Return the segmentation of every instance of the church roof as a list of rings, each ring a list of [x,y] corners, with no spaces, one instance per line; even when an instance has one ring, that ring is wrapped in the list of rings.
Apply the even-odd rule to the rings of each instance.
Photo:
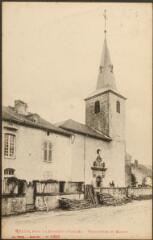
[[[10,107],[10,106],[8,107],[3,107],[2,110],[2,120],[9,121],[7,122],[12,122],[17,124],[26,126],[39,129],[45,130],[53,132],[67,136],[71,136],[72,134],[69,132],[63,129],[59,128],[42,118],[37,114],[38,118],[38,120],[37,122],[33,122],[32,119],[29,118],[29,116],[33,115],[32,113],[28,113],[27,115],[20,114],[15,111],[14,107]]]
[[[111,60],[109,49],[108,49],[106,37],[105,36],[103,48],[102,55],[100,63],[99,72],[97,83],[97,87],[96,89],[108,88],[116,90],[116,86],[114,74],[113,70],[113,66]]]
[[[96,97],[102,94],[102,93],[106,93],[109,92],[113,93],[118,96],[126,100],[127,98],[122,95],[117,91],[109,88],[104,88],[100,89],[97,89],[97,90],[93,92],[89,95],[88,96],[88,97],[84,99],[87,100],[91,98]]]
[[[95,130],[90,127],[89,127],[86,125],[78,122],[71,119],[68,119],[68,120],[58,123],[54,124],[57,126],[65,130],[76,133],[88,136],[95,138],[100,139],[107,141],[111,141],[111,138],[107,136],[102,133]]]

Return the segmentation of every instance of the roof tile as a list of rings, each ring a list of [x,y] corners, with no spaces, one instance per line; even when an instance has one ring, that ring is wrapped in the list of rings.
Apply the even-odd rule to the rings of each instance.
[[[27,115],[18,114],[14,109],[13,107],[3,107],[2,112],[2,119],[7,121],[11,121],[21,125],[25,125],[31,127],[41,129],[50,131],[64,135],[69,136],[71,135],[71,133],[63,129],[57,127],[44,119],[40,117],[39,116],[39,120],[36,122],[34,122],[28,118],[29,114],[31,115],[31,113],[30,113]]]
[[[66,129],[65,130],[73,132],[82,134],[88,136],[95,138],[101,139],[103,140],[110,141],[111,139],[110,137],[103,134],[104,133],[99,132],[94,129],[91,128],[86,125],[75,121],[71,119],[69,119],[63,122],[57,123],[55,125],[62,128],[62,129]]]

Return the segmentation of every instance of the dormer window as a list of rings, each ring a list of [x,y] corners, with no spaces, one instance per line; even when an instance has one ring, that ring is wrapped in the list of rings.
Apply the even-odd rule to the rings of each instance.
[[[35,123],[38,123],[39,121],[40,116],[38,114],[34,113],[33,114],[29,114],[27,117],[27,119],[29,119],[31,121]]]
[[[100,103],[101,102],[97,101],[95,103],[95,112],[96,114],[100,112]]]
[[[116,112],[120,113],[120,102],[118,100],[116,103]]]

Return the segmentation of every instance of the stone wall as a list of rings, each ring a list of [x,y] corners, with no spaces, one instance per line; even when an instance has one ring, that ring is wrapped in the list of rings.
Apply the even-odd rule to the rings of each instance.
[[[97,96],[93,97],[87,100],[86,101],[86,123],[88,126],[98,130],[102,132],[106,135],[109,135],[109,97],[108,93],[107,93]],[[95,112],[95,102],[98,101],[100,102],[100,112],[96,113]]]
[[[123,188],[95,188],[95,191],[103,194],[104,193],[110,194],[111,195],[115,198],[117,199],[121,199],[125,197],[133,198],[146,197],[152,196],[152,188],[150,187],[135,187],[131,188],[133,187],[125,188],[127,187]]]
[[[73,200],[81,200],[84,198],[84,194],[82,193],[65,194],[61,194],[61,195],[56,193],[56,195],[42,195],[36,196],[35,201],[35,209],[36,211],[51,210],[55,209],[59,207],[59,199],[63,198],[67,198]],[[22,197],[16,196],[3,196],[2,201],[2,216],[14,215],[17,214],[21,213],[25,213],[27,212],[26,207],[26,200],[25,196],[20,196]]]
[[[102,194],[105,193],[105,194],[109,194],[115,198],[117,199],[121,199],[127,197],[127,188],[101,188],[100,190],[96,189],[96,191]]]
[[[125,101],[124,99],[120,97],[115,94],[111,93],[109,93],[109,135],[112,139],[116,140],[125,141]],[[119,114],[116,110],[116,102],[119,101],[120,103],[120,112]]]
[[[20,196],[22,197],[16,196],[9,197],[7,196],[3,196],[2,199],[2,216],[5,216],[15,214],[22,213],[26,212],[26,200],[25,196]]]
[[[58,208],[59,204],[58,202],[59,198],[59,196],[57,195],[53,196],[36,196],[35,204],[36,210],[40,210],[41,211],[46,210],[50,210]]]
[[[150,187],[143,187],[139,188],[127,188],[128,193],[128,197],[138,197],[147,196],[151,196],[152,194],[152,188]]]
[[[35,203],[36,209],[36,210],[41,211],[48,210],[46,211],[55,209],[59,207],[59,199],[63,198],[67,198],[73,200],[82,200],[84,198],[84,194],[75,193],[73,194],[67,194],[47,196],[37,196],[36,199]]]
[[[35,200],[35,210],[39,211],[55,209],[59,207],[59,199],[63,198],[67,198],[73,200],[80,200],[84,199],[84,195],[85,194],[77,192],[79,193],[66,193],[60,194],[60,193],[44,194],[36,195]],[[151,187],[131,188],[132,187],[128,188],[120,187],[122,188],[95,188],[95,191],[101,193],[106,193],[111,195],[116,199],[123,199],[127,197],[133,198],[136,199],[142,198],[142,200],[144,196],[144,199],[152,196],[152,189]],[[14,214],[25,213],[26,211],[26,200],[25,196],[3,196],[2,199],[2,216],[12,215]]]

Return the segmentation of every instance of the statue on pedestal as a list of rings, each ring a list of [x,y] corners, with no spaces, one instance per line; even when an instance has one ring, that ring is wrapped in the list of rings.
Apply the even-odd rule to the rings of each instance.
[[[102,187],[102,180],[105,176],[105,172],[107,169],[105,167],[105,162],[104,162],[102,157],[101,156],[101,150],[99,149],[97,149],[97,155],[96,159],[93,163],[93,166],[91,167],[93,175],[93,185],[96,187]]]
[[[98,148],[97,153],[96,161],[94,161],[93,166],[96,167],[105,167],[105,163],[104,163],[102,158],[101,155],[101,150],[99,149]]]

